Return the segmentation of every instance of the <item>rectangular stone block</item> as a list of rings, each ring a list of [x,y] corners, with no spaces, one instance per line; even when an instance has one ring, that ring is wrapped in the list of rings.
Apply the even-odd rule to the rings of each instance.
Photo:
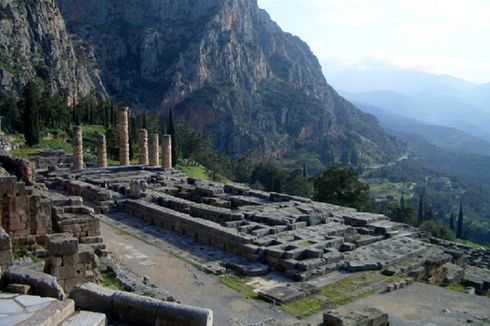
[[[68,233],[61,233],[59,234],[47,235],[46,240],[46,245],[49,255],[60,256],[64,256],[76,254],[78,251],[78,240]]]

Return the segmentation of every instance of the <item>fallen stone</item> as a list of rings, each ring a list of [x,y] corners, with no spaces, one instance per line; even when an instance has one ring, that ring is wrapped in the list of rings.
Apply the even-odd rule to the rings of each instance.
[[[55,298],[62,300],[66,297],[62,287],[57,282],[56,278],[50,275],[32,270],[24,267],[16,266],[11,266],[4,273],[2,280],[6,284],[10,284],[14,283],[21,284],[26,284],[30,286],[33,293],[42,296]]]

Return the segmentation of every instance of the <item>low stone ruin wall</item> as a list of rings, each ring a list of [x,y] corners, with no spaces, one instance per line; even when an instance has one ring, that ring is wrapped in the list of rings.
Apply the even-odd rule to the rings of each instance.
[[[92,311],[103,313],[116,319],[132,325],[155,325],[178,326],[213,326],[213,313],[211,310],[193,307],[154,299],[130,293],[113,290],[99,286],[93,283],[88,283],[76,287],[71,291],[69,296],[74,300],[77,308]]]
[[[1,227],[0,229],[0,271],[5,269],[12,264],[13,257],[12,254],[12,246],[10,238],[8,234]]]
[[[251,243],[253,238],[238,234],[238,232],[215,223],[199,218],[194,218],[186,214],[181,213],[141,200],[128,200],[120,204],[120,208],[127,213],[158,226],[177,232],[192,238],[202,243],[211,245],[217,248],[228,251],[241,256],[246,256],[247,245]]]
[[[94,269],[96,268],[96,261],[94,252],[89,245],[79,245],[78,239],[73,237],[70,233],[63,233],[48,236],[46,242],[48,256],[45,261],[44,272],[56,277],[57,281],[67,293],[76,285],[95,281]]]

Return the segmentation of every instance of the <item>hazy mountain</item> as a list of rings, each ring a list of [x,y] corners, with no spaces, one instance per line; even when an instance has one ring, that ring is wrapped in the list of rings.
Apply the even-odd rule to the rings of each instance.
[[[479,107],[487,111],[490,111],[490,83],[486,83],[472,88],[465,92],[465,96],[467,99],[469,101],[474,105]]]
[[[329,82],[334,88],[357,93],[385,90],[403,94],[409,96],[414,96],[427,93],[436,94],[462,94],[478,85],[459,78],[446,75],[438,75],[424,72],[400,70],[385,68],[369,68],[365,70],[355,69],[338,69],[328,70],[328,66],[326,69],[326,75]]]
[[[417,120],[404,117],[400,115],[390,113],[376,107],[357,102],[352,103],[365,112],[374,115],[381,123],[385,127],[404,134],[413,134],[423,138],[429,143],[445,150],[457,153],[467,153],[485,155],[490,156],[490,143],[480,138],[471,135],[458,129],[442,126],[426,124]]]

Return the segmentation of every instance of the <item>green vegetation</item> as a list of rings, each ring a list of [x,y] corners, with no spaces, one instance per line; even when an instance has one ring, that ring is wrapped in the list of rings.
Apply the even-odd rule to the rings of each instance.
[[[253,287],[247,284],[245,284],[251,280],[247,277],[231,274],[227,274],[218,277],[218,280],[223,284],[235,290],[249,298],[258,299],[259,295],[253,291]]]
[[[333,204],[357,208],[361,208],[367,205],[369,198],[369,186],[360,181],[356,172],[351,169],[340,169],[336,167],[332,167],[315,179],[314,184],[315,192],[314,199],[320,201],[327,202]]]
[[[430,220],[423,222],[420,227],[423,231],[430,233],[435,237],[443,239],[452,241],[456,239],[456,235],[454,233],[449,227],[449,226],[444,224],[440,221],[434,220]]]
[[[373,293],[374,291],[371,285],[375,283],[384,281],[385,277],[377,273],[365,272],[350,276],[322,288],[319,293],[282,305],[279,308],[300,318],[308,316],[326,308],[334,308],[338,306],[346,304]]]
[[[125,287],[118,281],[117,280],[113,272],[109,270],[105,270],[100,272],[101,280],[101,284],[105,287],[107,287],[122,291],[125,291]]]
[[[444,288],[449,290],[458,292],[463,293],[465,292],[465,286],[461,284],[450,284],[452,285],[443,286]]]

